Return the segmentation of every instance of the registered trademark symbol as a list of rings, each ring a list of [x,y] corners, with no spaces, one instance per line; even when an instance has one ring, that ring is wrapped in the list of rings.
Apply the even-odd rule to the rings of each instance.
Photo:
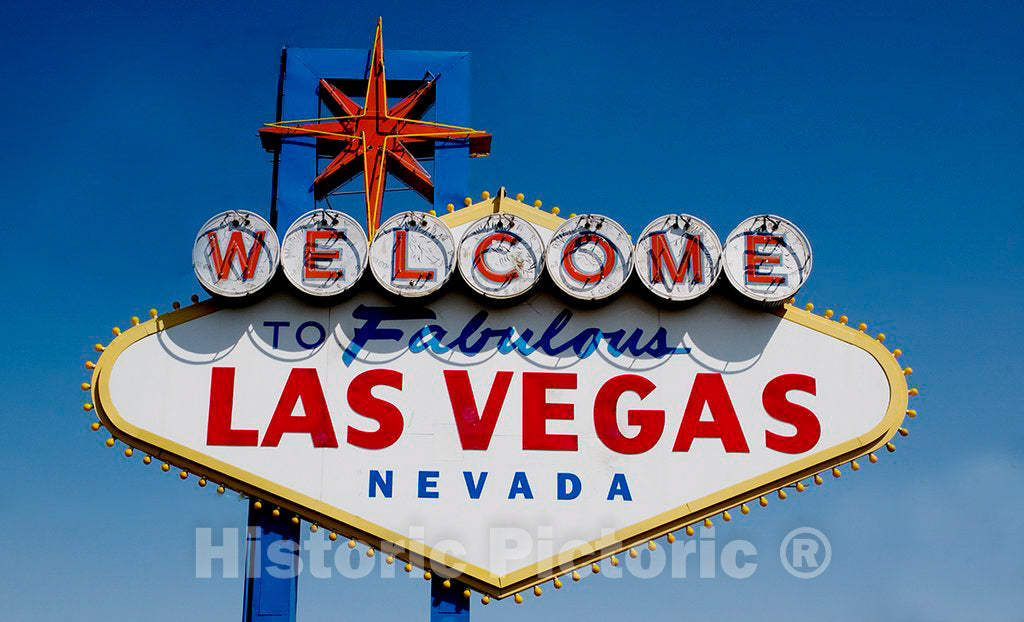
[[[810,579],[816,577],[825,571],[831,562],[832,552],[830,542],[826,536],[819,530],[809,527],[800,527],[789,532],[780,545],[780,559],[784,567],[793,577],[801,579]]]

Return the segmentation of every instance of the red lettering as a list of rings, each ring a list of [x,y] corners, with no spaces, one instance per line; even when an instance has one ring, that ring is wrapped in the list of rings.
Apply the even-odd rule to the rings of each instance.
[[[334,448],[338,447],[337,441],[317,372],[315,368],[293,368],[290,373],[261,445],[265,447],[277,447],[284,433],[302,433],[310,435],[314,447],[319,448],[325,447]],[[292,413],[300,399],[305,415],[293,417]]]
[[[536,372],[523,372],[523,418],[522,422],[523,450],[543,450],[576,451],[578,446],[577,436],[570,434],[549,434],[546,430],[546,423],[550,420],[572,420],[574,415],[572,403],[548,403],[546,393],[550,389],[574,389],[578,386],[576,373]]]
[[[771,266],[780,264],[781,260],[777,252],[767,253],[763,252],[762,247],[770,245],[775,246],[780,246],[785,242],[781,236],[748,234],[746,238],[745,269],[746,283],[751,284],[780,285],[785,283],[785,277],[760,272],[760,267],[764,265]]]
[[[239,263],[243,280],[254,278],[266,231],[255,232],[253,245],[248,254],[245,252],[243,239],[241,231],[233,231],[230,236],[226,254],[222,257],[216,232],[208,232],[208,239],[218,281],[229,277],[231,265],[236,259]]]
[[[665,415],[664,410],[627,410],[627,424],[641,427],[634,437],[626,437],[618,427],[616,414],[618,401],[623,393],[630,392],[637,394],[641,399],[645,398],[655,389],[655,385],[645,377],[631,374],[615,376],[606,382],[597,393],[594,406],[594,416],[597,435],[607,448],[618,453],[632,455],[648,451],[658,442],[664,429]]]
[[[373,396],[371,392],[375,386],[387,386],[401,391],[403,384],[403,377],[400,372],[388,369],[373,369],[364,372],[353,378],[348,388],[347,395],[348,403],[353,412],[378,422],[378,429],[371,433],[348,426],[347,439],[349,444],[366,449],[383,449],[395,443],[401,435],[404,427],[404,421],[401,411],[393,404]]]
[[[563,268],[570,277],[583,284],[597,282],[606,277],[612,272],[615,262],[615,252],[610,243],[602,236],[590,233],[584,233],[578,235],[566,245],[563,255],[562,262]],[[577,250],[588,243],[593,243],[600,247],[604,254],[604,262],[597,273],[589,274],[582,272],[575,263],[574,257]]]
[[[256,446],[258,442],[258,430],[241,430],[232,428],[233,395],[235,368],[231,367],[213,367],[212,372],[207,437],[207,446]]]
[[[766,385],[762,395],[762,402],[766,413],[774,419],[791,425],[797,430],[793,436],[782,436],[768,430],[765,434],[767,448],[783,453],[796,454],[807,452],[815,446],[820,438],[821,429],[819,420],[813,412],[804,407],[789,401],[786,394],[790,391],[800,391],[816,396],[816,380],[812,377],[799,374],[785,374],[775,378]]]
[[[713,373],[697,373],[683,416],[679,431],[673,447],[673,451],[689,451],[694,438],[720,438],[726,453],[748,453],[749,449],[721,374]],[[700,420],[706,403],[712,419],[707,421]]]
[[[703,283],[702,263],[700,257],[700,236],[688,235],[681,259],[676,262],[664,233],[656,233],[651,236],[651,268],[650,283],[660,283],[663,278],[663,270],[666,270],[673,283],[677,284],[684,280],[688,271],[692,271],[692,283]]]
[[[482,415],[479,414],[475,398],[473,394],[467,370],[445,370],[443,373],[461,444],[464,450],[486,450],[488,446],[513,376],[513,372],[503,371],[497,372],[495,379],[487,398]]]
[[[339,250],[326,250],[318,249],[317,245],[320,240],[336,240],[341,238],[341,232],[329,230],[317,231],[311,230],[306,232],[306,243],[304,249],[305,260],[304,265],[304,279],[339,279],[343,277],[343,270],[325,270],[317,268],[317,262],[337,259],[340,255]]]
[[[520,277],[519,273],[514,268],[505,273],[498,273],[492,270],[486,263],[484,255],[493,244],[505,242],[511,245],[518,243],[518,239],[513,235],[506,233],[493,233],[482,239],[478,244],[474,252],[474,258],[473,265],[483,277],[495,283],[503,284]]]
[[[401,229],[395,230],[395,238],[393,254],[393,280],[411,280],[415,281],[426,280],[433,280],[435,276],[434,271],[430,270],[409,269],[407,266],[407,232]]]

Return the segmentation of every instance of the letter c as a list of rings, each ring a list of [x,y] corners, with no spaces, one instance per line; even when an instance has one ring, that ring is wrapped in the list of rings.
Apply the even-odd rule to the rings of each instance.
[[[493,244],[505,242],[512,246],[519,242],[518,238],[508,233],[494,233],[483,238],[478,244],[474,252],[474,256],[473,265],[482,276],[488,280],[498,284],[502,284],[520,277],[519,272],[513,268],[509,271],[504,273],[499,273],[492,270],[487,264],[484,257],[485,254]]]

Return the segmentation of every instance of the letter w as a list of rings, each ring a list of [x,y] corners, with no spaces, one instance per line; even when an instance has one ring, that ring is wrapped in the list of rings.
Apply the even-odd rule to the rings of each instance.
[[[497,372],[496,376],[485,405],[482,416],[479,413],[470,383],[468,370],[444,370],[444,376],[461,444],[464,450],[487,450],[514,373],[506,371]]]
[[[215,270],[218,280],[229,278],[232,263],[237,259],[240,265],[243,280],[253,278],[257,267],[266,232],[260,231],[254,233],[255,239],[250,251],[246,253],[241,232],[235,231],[231,233],[226,252],[222,257],[216,232],[207,233]]]

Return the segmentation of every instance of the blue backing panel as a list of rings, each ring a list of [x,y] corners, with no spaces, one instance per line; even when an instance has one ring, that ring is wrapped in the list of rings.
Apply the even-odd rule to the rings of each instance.
[[[300,537],[299,526],[283,518],[273,518],[267,510],[254,510],[250,499],[248,521],[249,527],[247,540],[246,579],[244,594],[243,622],[295,622],[297,606],[298,556]],[[291,566],[280,564],[280,543],[295,553],[286,557]],[[268,553],[272,546],[276,550],[272,558]],[[278,576],[273,576],[268,570],[270,566]]]
[[[466,586],[452,579],[451,586],[446,589],[443,585],[444,578],[436,575],[431,579],[431,599],[430,622],[470,622],[470,600],[464,594]]]
[[[320,78],[365,80],[370,51],[366,49],[286,48],[281,85],[282,121],[318,118],[320,108],[317,88]],[[424,120],[469,127],[469,53],[463,52],[384,50],[387,80],[422,80],[428,71],[439,78],[436,87],[435,104]],[[315,138],[289,138],[283,142],[279,162],[275,208],[277,217],[276,230],[282,237],[290,224],[300,215],[317,207],[312,190],[312,182],[316,175]],[[459,204],[468,193],[469,147],[466,143],[440,146],[436,149],[433,176],[435,188],[434,208],[441,214],[448,203]],[[365,209],[351,215],[361,222],[365,221]],[[385,196],[384,213],[389,213]],[[391,178],[389,186],[399,183]]]

